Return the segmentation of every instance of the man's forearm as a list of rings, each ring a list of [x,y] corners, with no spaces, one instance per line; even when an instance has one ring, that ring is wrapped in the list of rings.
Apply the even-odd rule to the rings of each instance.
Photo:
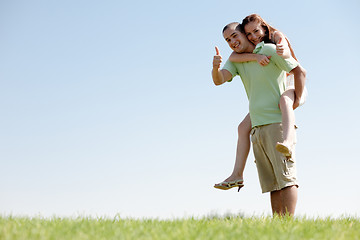
[[[300,100],[303,93],[303,92],[305,85],[306,77],[306,73],[305,69],[303,69],[300,65],[296,68],[295,68],[293,72],[294,76],[295,94],[296,99]]]
[[[225,81],[223,74],[219,68],[213,68],[212,71],[212,75],[213,81],[215,85],[220,85],[224,83]]]

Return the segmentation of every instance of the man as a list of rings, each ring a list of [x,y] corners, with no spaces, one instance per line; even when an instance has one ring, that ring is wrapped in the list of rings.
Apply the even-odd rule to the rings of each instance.
[[[238,53],[249,52],[253,52],[266,55],[271,57],[269,64],[265,67],[260,66],[257,62],[234,63],[227,61],[223,69],[219,69],[222,61],[218,48],[216,48],[217,53],[214,57],[212,75],[215,85],[220,85],[228,81],[231,81],[234,76],[240,75],[246,91],[249,101],[249,109],[252,126],[251,139],[261,187],[263,193],[270,192],[271,199],[272,213],[282,215],[287,214],[294,215],[297,199],[297,184],[295,164],[295,154],[290,158],[285,156],[278,152],[275,148],[276,143],[282,141],[281,116],[281,112],[278,105],[281,94],[285,91],[285,86],[286,72],[291,72],[295,75],[296,86],[301,86],[295,89],[296,97],[294,103],[296,108],[300,100],[304,84],[305,75],[304,71],[293,58],[284,59],[276,54],[276,49],[274,44],[258,44],[256,48],[249,42],[244,34],[240,32],[240,23],[232,23],[224,27],[223,36],[228,43],[231,49]],[[245,162],[242,162],[238,165],[243,169]],[[240,152],[238,148],[237,154]]]

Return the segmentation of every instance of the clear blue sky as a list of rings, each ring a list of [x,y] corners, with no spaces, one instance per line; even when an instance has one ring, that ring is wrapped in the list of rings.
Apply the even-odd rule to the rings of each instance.
[[[210,75],[215,44],[219,47],[225,60],[231,52],[221,35],[222,27],[229,22],[240,21],[248,14],[257,13],[289,37],[301,64],[308,70],[308,102],[296,112],[298,131],[297,157],[300,186],[297,214],[311,216],[360,215],[360,174],[359,139],[360,135],[358,97],[360,83],[357,71],[360,53],[357,41],[360,37],[358,26],[359,2],[355,0],[335,1],[303,1],[292,4],[287,1],[259,1],[255,4],[241,1],[44,1],[4,0],[0,5],[0,214],[56,216],[69,216],[80,215],[167,218],[223,213],[270,214],[269,194],[261,194],[252,152],[245,171],[245,186],[240,192],[215,190],[213,184],[225,179],[231,172],[235,156],[237,126],[247,112],[247,99],[239,77],[231,83],[215,88]]]

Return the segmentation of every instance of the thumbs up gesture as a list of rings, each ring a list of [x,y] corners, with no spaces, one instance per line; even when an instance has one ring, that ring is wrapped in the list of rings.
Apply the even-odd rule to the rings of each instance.
[[[222,61],[222,56],[221,58],[220,52],[217,46],[215,46],[216,54],[213,59],[213,68],[215,69],[219,69]]]
[[[284,46],[285,45],[281,44],[282,39],[281,37],[279,41],[276,45],[276,52],[279,56],[283,56],[284,54]]]

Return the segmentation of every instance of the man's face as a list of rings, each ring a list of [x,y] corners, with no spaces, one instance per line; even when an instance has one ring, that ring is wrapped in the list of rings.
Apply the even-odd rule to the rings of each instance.
[[[231,49],[236,52],[239,53],[241,53],[245,51],[249,45],[250,44],[248,40],[244,34],[237,30],[233,27],[229,27],[224,31],[223,36],[226,41]]]

